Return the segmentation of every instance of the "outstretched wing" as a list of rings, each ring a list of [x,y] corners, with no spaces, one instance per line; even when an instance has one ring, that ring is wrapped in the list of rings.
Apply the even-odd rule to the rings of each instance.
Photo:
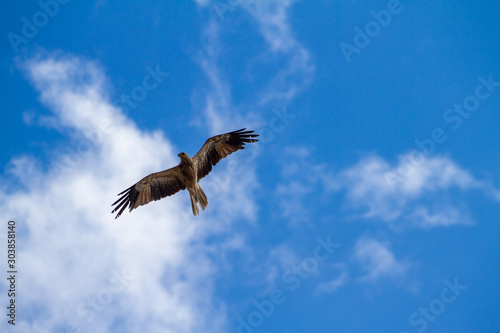
[[[239,130],[215,136],[208,139],[200,150],[192,159],[196,166],[197,170],[197,178],[199,180],[206,176],[221,159],[240,149],[244,149],[245,143],[250,143],[257,142],[257,139],[251,139],[259,136],[252,131],[248,131],[244,128]]]
[[[118,204],[112,212],[119,211],[115,218],[118,218],[128,206],[130,212],[131,211],[139,206],[144,205],[152,201],[160,200],[160,199],[174,194],[181,190],[184,190],[186,187],[182,179],[180,170],[178,166],[159,172],[150,174],[132,186],[117,195],[122,195],[112,206]]]

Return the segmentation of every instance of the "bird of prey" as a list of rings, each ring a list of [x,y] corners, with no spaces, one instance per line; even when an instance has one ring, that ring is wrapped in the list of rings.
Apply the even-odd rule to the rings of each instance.
[[[198,185],[198,181],[205,177],[219,161],[236,151],[244,148],[245,143],[251,143],[259,141],[253,138],[260,136],[251,131],[248,131],[244,128],[239,130],[211,137],[205,143],[195,156],[191,158],[184,152],[179,153],[180,163],[175,167],[159,172],[150,174],[119,194],[117,194],[122,196],[111,206],[117,205],[111,213],[118,211],[115,219],[119,217],[128,206],[130,212],[134,209],[138,207],[174,194],[181,190],[187,189],[190,195],[192,210],[195,216],[199,214],[198,203],[203,211],[209,203],[203,189]]]

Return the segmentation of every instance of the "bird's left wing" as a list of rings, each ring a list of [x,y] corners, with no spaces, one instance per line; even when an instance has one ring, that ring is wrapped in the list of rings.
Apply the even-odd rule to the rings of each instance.
[[[240,149],[244,149],[245,143],[251,143],[259,141],[253,138],[260,136],[251,131],[246,131],[246,128],[209,138],[198,152],[192,159],[196,166],[197,170],[197,178],[199,180],[206,176],[221,159]]]
[[[186,187],[182,179],[180,169],[178,166],[159,172],[150,174],[132,186],[117,195],[122,195],[112,206],[118,204],[112,212],[119,211],[115,218],[118,218],[127,207],[129,207],[129,211],[146,204],[174,194],[181,190],[184,190]]]

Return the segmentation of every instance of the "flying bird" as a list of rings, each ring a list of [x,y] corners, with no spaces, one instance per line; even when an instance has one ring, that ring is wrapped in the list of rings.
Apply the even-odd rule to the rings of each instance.
[[[176,166],[166,170],[150,174],[119,194],[120,198],[111,205],[118,205],[113,209],[112,213],[118,211],[115,219],[119,217],[127,207],[131,211],[138,207],[174,194],[181,190],[187,189],[190,195],[192,210],[195,216],[199,214],[198,203],[203,210],[208,206],[208,200],[202,188],[198,185],[198,181],[205,177],[219,161],[236,151],[244,148],[245,143],[251,143],[259,141],[253,138],[260,136],[251,131],[248,131],[244,128],[239,130],[211,137],[205,143],[195,156],[191,158],[184,152],[179,153],[180,163]]]

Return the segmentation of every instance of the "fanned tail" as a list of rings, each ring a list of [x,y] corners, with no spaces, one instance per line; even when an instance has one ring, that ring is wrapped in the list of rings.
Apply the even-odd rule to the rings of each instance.
[[[197,215],[199,215],[199,210],[197,204],[198,201],[196,195],[194,191],[189,190],[190,197],[193,214],[196,216]]]
[[[203,210],[207,207],[208,203],[208,200],[204,192],[201,187],[197,184],[195,190],[197,200],[200,204],[200,206],[202,209]]]
[[[197,183],[194,189],[195,190],[189,190],[190,197],[191,201],[192,210],[194,215],[199,215],[198,202],[203,211],[206,208],[208,204],[208,200],[204,192],[198,184]]]

